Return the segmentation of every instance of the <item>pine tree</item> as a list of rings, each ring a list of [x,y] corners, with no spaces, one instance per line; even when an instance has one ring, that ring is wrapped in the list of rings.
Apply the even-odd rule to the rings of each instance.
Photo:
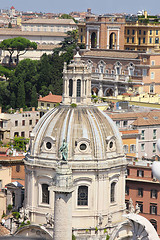
[[[12,92],[10,100],[10,104],[13,109],[15,109],[16,105],[16,97],[14,92]]]
[[[20,108],[25,108],[25,90],[24,85],[24,81],[21,77],[18,87],[17,98],[17,107]]]
[[[31,107],[37,107],[38,100],[37,99],[37,91],[35,85],[34,85],[32,89],[31,98]]]

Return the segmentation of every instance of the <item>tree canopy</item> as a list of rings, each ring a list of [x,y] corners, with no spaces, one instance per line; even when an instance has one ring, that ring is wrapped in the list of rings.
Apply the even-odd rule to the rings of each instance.
[[[16,51],[16,65],[18,65],[19,61],[19,56],[25,54],[27,50],[32,49],[37,49],[37,44],[35,42],[31,42],[31,41],[25,38],[21,37],[17,37],[15,38],[7,39],[3,40],[0,44],[0,48],[3,50],[5,50],[9,51],[10,55],[9,64],[10,65],[12,61],[12,56],[15,51]]]
[[[69,63],[72,58],[73,60],[73,51],[77,45],[77,37],[78,39],[77,31],[68,32],[68,35],[61,44],[61,48],[54,49],[53,54],[44,54],[39,60],[35,60],[27,59],[20,61],[18,65],[14,69],[10,70],[5,68],[0,69],[0,75],[8,71],[6,74],[8,77],[8,81],[4,82],[0,82],[0,104],[3,108],[4,111],[10,108],[21,108],[19,107],[28,108],[33,106],[37,107],[37,100],[39,95],[46,96],[50,91],[54,94],[61,95],[63,87],[63,70],[64,62]]]

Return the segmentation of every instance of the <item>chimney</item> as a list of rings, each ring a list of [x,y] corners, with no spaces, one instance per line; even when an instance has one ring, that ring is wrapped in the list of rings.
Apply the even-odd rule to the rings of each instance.
[[[23,108],[20,108],[20,113],[24,112],[23,111]]]
[[[35,107],[32,107],[32,111],[34,112],[35,111]]]

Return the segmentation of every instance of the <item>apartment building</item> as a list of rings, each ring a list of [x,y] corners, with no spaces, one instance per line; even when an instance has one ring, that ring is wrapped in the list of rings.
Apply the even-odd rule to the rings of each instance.
[[[140,210],[139,214],[148,219],[153,225],[157,231],[158,235],[160,235],[160,204],[159,206],[160,198],[160,185],[158,181],[157,182],[155,178],[153,178],[151,167],[152,163],[151,161],[143,161],[139,160],[137,161],[133,161],[129,163],[127,168],[126,187],[125,198],[127,210],[129,206],[130,199],[132,199],[133,203],[134,206],[138,205]]]
[[[136,158],[140,159],[142,158],[151,159],[157,155],[159,155],[159,152],[156,146],[157,141],[160,137],[160,111],[155,111],[145,112],[141,111],[143,112],[131,112],[110,114],[112,119],[116,124],[120,131],[122,131],[122,139],[124,138],[123,135],[123,131],[125,131],[129,129],[138,130],[139,137],[136,138]],[[124,152],[129,156],[131,152],[130,147],[131,143],[126,141],[123,147],[124,147]],[[133,141],[132,139],[132,144],[135,144],[135,140]]]
[[[150,51],[155,51],[159,50],[160,43],[159,38],[160,40],[160,20],[159,16],[148,16],[146,10],[143,15],[136,18],[131,19],[131,17],[128,21],[126,18],[125,31],[125,43],[124,48],[127,50]]]
[[[0,140],[4,142],[2,143],[7,143],[13,140],[15,136],[19,136],[27,138],[29,138],[32,131],[34,127],[38,121],[40,117],[40,115],[38,111],[28,111],[22,112],[22,110],[21,108],[21,112],[17,112],[13,114],[3,113],[0,114]]]

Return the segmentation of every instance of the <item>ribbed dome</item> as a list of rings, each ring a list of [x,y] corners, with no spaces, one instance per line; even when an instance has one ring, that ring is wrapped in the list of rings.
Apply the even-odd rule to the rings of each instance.
[[[119,156],[123,154],[121,137],[117,128],[109,116],[108,116],[103,112],[93,106],[78,106],[75,108],[68,106],[63,105],[55,108],[48,112],[41,118],[39,122],[36,126],[32,133],[31,142],[31,153],[30,157],[37,158],[43,162],[51,159],[52,161],[61,159],[61,154],[59,151],[60,146],[61,146],[64,138],[68,145],[68,161],[75,161],[102,160],[106,160],[113,159],[113,157]]]

